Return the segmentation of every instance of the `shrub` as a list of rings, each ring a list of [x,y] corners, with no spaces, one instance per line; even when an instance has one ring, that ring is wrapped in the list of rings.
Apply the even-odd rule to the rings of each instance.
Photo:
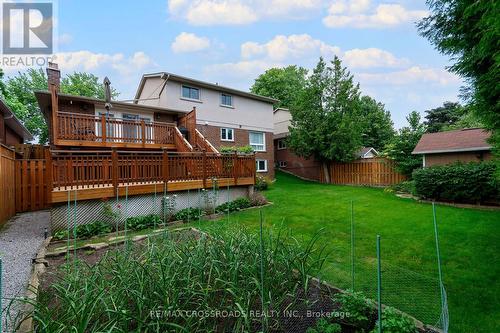
[[[263,191],[268,189],[269,184],[269,180],[262,176],[257,176],[256,178],[255,189],[259,191]]]
[[[247,208],[252,206],[252,205],[249,199],[247,198],[242,197],[237,199],[236,200],[224,203],[216,207],[216,212],[219,213],[233,212],[242,209]]]
[[[77,226],[75,230],[76,238],[88,238],[99,235],[111,232],[113,228],[110,224],[100,221],[95,222]],[[59,240],[64,239],[68,237],[68,230],[64,230],[55,233],[53,237],[55,240]],[[69,236],[73,238],[73,231],[71,228],[69,231]]]
[[[416,333],[417,331],[414,321],[411,319],[398,312],[393,308],[388,307],[383,310],[382,315],[382,331],[385,333]],[[377,333],[379,324],[377,321],[376,327],[370,333]]]
[[[339,303],[340,307],[339,311],[341,311],[345,313],[349,313],[349,317],[346,317],[346,323],[350,325],[358,327],[358,328],[367,329],[370,323],[370,319],[369,316],[372,310],[372,305],[371,301],[365,298],[361,292],[354,292],[349,290],[345,293],[339,293],[335,295],[334,300],[335,302]]]
[[[189,207],[191,208],[186,208],[179,211],[174,215],[174,220],[181,220],[185,222],[196,220],[203,216],[204,214],[203,210],[199,208]]]
[[[328,320],[324,318],[320,318],[316,323],[314,327],[311,327],[306,330],[306,333],[340,333],[341,331],[341,327],[340,325],[336,323],[332,323],[328,322]]]
[[[127,221],[127,228],[138,231],[138,230],[142,230],[159,224],[163,222],[162,221],[161,219],[158,215],[150,214],[151,215],[133,217],[127,218],[126,223]]]
[[[259,192],[255,192],[250,196],[250,200],[251,206],[260,206],[264,205],[268,203],[268,200]]]
[[[392,192],[398,192],[403,193],[414,194],[415,192],[415,182],[413,181],[404,181],[397,184],[392,185],[387,189]]]
[[[498,200],[499,194],[499,184],[495,177],[495,165],[491,162],[484,162],[480,163],[458,163],[450,165],[431,167],[417,170],[412,174],[415,182],[415,192],[418,196],[429,199],[440,200],[445,200],[459,202],[468,202],[475,203],[490,200]]]

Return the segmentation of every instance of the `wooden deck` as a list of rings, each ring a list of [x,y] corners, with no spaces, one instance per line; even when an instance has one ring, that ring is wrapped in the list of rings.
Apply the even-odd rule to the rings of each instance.
[[[69,194],[69,200],[74,200],[76,195],[76,200],[84,200],[104,198],[112,198],[116,195],[115,190],[112,184],[108,184],[97,187],[89,186],[72,186],[68,187],[63,190],[56,190],[52,191],[51,198],[51,203],[58,203],[67,202]],[[118,196],[125,196],[128,191],[129,195],[135,195],[157,193],[161,195],[165,189],[165,182],[150,182],[148,183],[122,183],[118,185]],[[170,192],[192,190],[207,188],[212,188],[213,184],[212,179],[207,179],[204,188],[203,180],[169,181],[166,184],[166,191]],[[234,186],[254,185],[254,177],[243,177],[236,180],[233,178],[225,178],[217,179],[217,185],[221,187]]]

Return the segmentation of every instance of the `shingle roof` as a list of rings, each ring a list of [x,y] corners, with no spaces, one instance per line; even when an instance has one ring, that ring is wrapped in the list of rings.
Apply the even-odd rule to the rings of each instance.
[[[491,150],[491,145],[487,143],[487,139],[491,136],[490,132],[480,128],[473,128],[471,129],[464,129],[433,133],[427,133],[423,135],[412,153],[413,154],[443,153],[448,152],[476,151],[483,150]]]

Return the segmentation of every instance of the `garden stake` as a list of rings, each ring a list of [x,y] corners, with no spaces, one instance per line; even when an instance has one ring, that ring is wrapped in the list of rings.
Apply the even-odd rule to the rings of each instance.
[[[202,221],[201,220],[201,201],[200,190],[198,187],[198,208],[200,209],[199,213],[200,212],[198,215],[198,222]]]
[[[188,210],[187,223],[191,222],[190,221],[190,189],[188,188],[187,202]]]
[[[125,245],[127,251],[128,249],[128,245],[127,232],[127,228],[128,210],[128,183],[125,188],[125,214],[124,229]]]
[[[228,183],[227,188],[227,220],[229,223],[229,215],[230,211],[229,210],[230,194],[230,188]]]
[[[382,333],[382,313],[381,292],[381,267],[380,246],[380,235],[377,235],[377,244],[376,242],[377,248],[377,298],[378,306],[377,304],[378,312],[378,333]]]
[[[67,253],[66,253],[68,268],[69,270],[69,266],[70,246],[70,231],[71,207],[70,190],[68,190],[67,207]]]
[[[157,193],[156,183],[155,181],[154,188],[154,195],[153,212],[154,216],[155,214],[154,223],[154,230],[156,230],[156,209]]]
[[[355,284],[355,250],[354,239],[355,241],[354,234],[354,213],[353,202],[351,199],[351,269],[352,285],[352,289],[354,292]]]
[[[167,225],[166,216],[166,207],[165,209],[166,203],[166,194],[167,190],[166,186],[166,182],[164,182],[164,186],[162,202],[163,220],[164,227],[165,229]]]
[[[118,237],[119,233],[119,214],[117,214],[116,217],[116,228],[115,233],[116,231],[116,237]],[[117,189],[116,191],[116,206],[118,210],[118,212],[120,211],[119,200],[119,194]]]
[[[263,255],[264,257],[263,248],[263,217],[262,208],[260,211],[260,252],[261,256],[260,257],[261,289],[261,304],[263,316],[262,323],[262,331],[265,332],[265,320],[266,322],[264,299],[264,276],[263,259],[264,261]]]
[[[76,234],[77,214],[77,191],[75,188],[74,199],[74,214],[73,233],[73,238],[74,262],[76,266],[76,257],[77,259],[76,252]]]
[[[444,296],[443,287],[444,289],[442,278],[441,263],[440,252],[438,236],[438,231],[436,213],[435,204],[436,203],[432,202],[433,216],[434,230],[435,234],[436,252],[437,256],[438,272],[440,286],[441,306],[441,311],[440,320],[444,320],[443,316],[444,306]]]

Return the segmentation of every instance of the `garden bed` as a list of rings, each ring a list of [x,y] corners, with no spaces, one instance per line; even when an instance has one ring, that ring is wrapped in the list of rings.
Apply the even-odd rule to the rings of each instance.
[[[265,332],[355,332],[361,328],[368,332],[375,328],[376,312],[373,302],[356,293],[346,293],[310,277],[320,271],[325,258],[313,241],[301,247],[291,237],[280,232],[266,236],[262,243],[254,236],[243,230],[221,235],[215,234],[207,235],[193,228],[179,228],[175,230],[160,230],[124,243],[111,242],[104,246],[92,248],[86,247],[37,259],[46,263],[47,271],[41,276],[37,302],[34,309],[35,327],[40,331],[107,331],[110,327],[119,332],[142,331],[209,332],[258,332],[265,328]],[[437,332],[398,312],[383,311],[390,319],[410,329],[397,332]]]

